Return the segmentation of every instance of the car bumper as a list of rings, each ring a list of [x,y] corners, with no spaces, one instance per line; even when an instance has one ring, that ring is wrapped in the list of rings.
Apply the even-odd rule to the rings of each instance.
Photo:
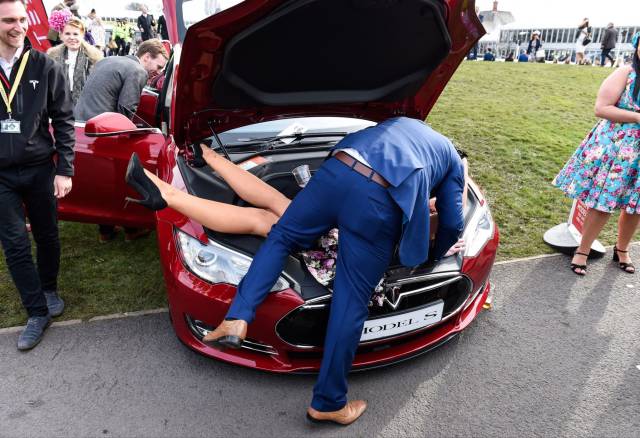
[[[322,348],[305,348],[293,346],[280,339],[275,330],[276,323],[289,313],[305,303],[294,290],[270,293],[257,311],[255,319],[250,325],[247,335],[247,341],[241,349],[220,351],[201,343],[202,329],[210,330],[222,321],[237,289],[233,286],[221,284],[213,285],[206,283],[185,268],[175,245],[173,225],[167,222],[158,222],[158,238],[167,289],[171,320],[177,336],[186,346],[203,355],[234,364],[277,373],[311,373],[319,371],[322,354]],[[448,341],[468,326],[481,311],[491,292],[491,284],[488,278],[497,246],[497,232],[494,241],[485,251],[490,252],[490,256],[485,258],[485,271],[475,280],[477,285],[464,306],[447,320],[412,333],[360,345],[353,363],[353,370],[375,368],[402,361],[426,352]]]

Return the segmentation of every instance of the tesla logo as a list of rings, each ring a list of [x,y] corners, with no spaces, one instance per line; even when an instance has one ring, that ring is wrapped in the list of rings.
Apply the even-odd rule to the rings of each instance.
[[[33,88],[35,91],[37,84],[40,82],[37,80],[31,80],[29,81],[33,87]]]
[[[393,309],[397,308],[402,297],[400,294],[400,286],[395,286],[391,287],[385,287],[385,298],[387,302]]]

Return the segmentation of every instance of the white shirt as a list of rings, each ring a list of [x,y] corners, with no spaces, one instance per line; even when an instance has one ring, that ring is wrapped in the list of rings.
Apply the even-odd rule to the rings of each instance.
[[[372,167],[357,150],[350,148],[343,148],[345,149],[340,149],[335,151],[334,154],[338,152],[339,151],[345,152],[346,153],[361,163],[370,168]]]
[[[68,50],[67,53],[68,57],[65,62],[68,67],[68,75],[70,87],[70,90],[73,91],[74,81],[74,72],[78,54],[78,51],[74,51]]]
[[[11,74],[13,66],[14,66],[16,62],[20,57],[24,49],[24,45],[23,47],[18,48],[11,61],[12,62],[8,62],[5,58],[0,57],[0,66],[5,74],[7,78],[9,78]]]

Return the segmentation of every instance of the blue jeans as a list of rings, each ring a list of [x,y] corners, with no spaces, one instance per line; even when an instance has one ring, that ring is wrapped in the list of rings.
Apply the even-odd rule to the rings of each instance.
[[[333,411],[341,409],[346,403],[347,379],[368,313],[368,303],[372,293],[388,266],[400,236],[402,220],[402,213],[385,188],[353,170],[335,158],[329,158],[319,169],[305,188],[297,195],[281,218],[272,228],[266,240],[257,253],[248,272],[239,285],[237,293],[227,314],[228,318],[242,319],[250,323],[254,319],[257,306],[264,300],[283,269],[286,258],[292,252],[311,247],[321,235],[336,227],[340,230],[336,274],[322,362],[311,405],[315,409],[321,411]]]

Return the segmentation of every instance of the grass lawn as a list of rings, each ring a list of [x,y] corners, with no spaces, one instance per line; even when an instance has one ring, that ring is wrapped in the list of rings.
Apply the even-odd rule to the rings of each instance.
[[[596,94],[603,79],[610,73],[610,69],[567,65],[473,62],[464,62],[451,80],[427,120],[437,130],[448,136],[469,154],[470,174],[481,187],[489,200],[494,218],[500,229],[501,241],[498,256],[500,260],[553,252],[541,239],[547,229],[566,220],[572,202],[550,184],[552,180],[596,122],[593,112]],[[615,242],[615,220],[611,220],[598,240],[607,245]]]
[[[470,173],[486,194],[501,232],[500,260],[552,252],[542,241],[542,234],[549,228],[565,220],[571,203],[549,183],[596,121],[593,112],[595,96],[601,82],[611,69],[555,65],[466,62],[460,67],[428,118],[433,127],[451,138],[470,154]],[[166,305],[164,285],[154,235],[136,242],[124,243],[122,233],[117,242],[98,244],[96,226],[61,222],[62,260],[59,288],[68,305],[62,319],[87,318],[98,315],[155,308]],[[9,277],[4,260],[0,256],[0,327],[22,324],[26,318],[17,293]],[[615,223],[611,220],[600,239],[606,245],[614,242]]]

